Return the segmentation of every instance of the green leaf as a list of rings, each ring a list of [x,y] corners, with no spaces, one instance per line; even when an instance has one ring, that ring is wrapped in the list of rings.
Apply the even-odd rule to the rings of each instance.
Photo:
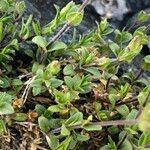
[[[13,120],[20,122],[23,122],[27,120],[28,118],[27,114],[23,113],[15,113],[13,117]]]
[[[5,115],[3,114],[7,115],[5,114],[10,114],[14,113],[14,110],[12,106],[11,107],[12,96],[4,92],[0,92],[0,115]]]
[[[70,76],[66,76],[65,78],[64,76],[64,80],[69,89],[71,89],[72,90],[74,86],[74,82],[72,78]]]
[[[50,80],[46,80],[45,83],[47,87],[50,87],[57,88],[63,84],[63,81],[58,79],[52,78]]]
[[[33,66],[32,67],[32,71],[33,73],[37,73],[39,69],[40,70],[43,70],[44,68],[45,67],[37,62],[34,62]]]
[[[67,13],[66,19],[68,22],[70,24],[74,26],[78,26],[82,21],[83,17],[83,13],[77,12],[73,12],[68,14]]]
[[[52,134],[48,135],[50,136],[46,135],[46,139],[49,146],[52,150],[56,150],[56,148],[57,148],[59,144],[59,140],[58,139],[55,135]]]
[[[72,136],[67,137],[63,142],[60,143],[60,144],[57,148],[56,150],[68,150],[69,148],[69,146],[72,140],[73,140]]]
[[[125,127],[125,130],[127,133],[131,135],[138,135],[138,132],[134,130],[136,130],[136,128],[134,129],[134,125],[133,128],[132,127]],[[135,126],[135,127],[137,127]]]
[[[35,86],[37,87],[33,87],[32,92],[34,96],[35,96],[39,95],[42,91],[42,88],[39,84],[39,87]]]
[[[40,116],[38,119],[38,123],[41,130],[45,132],[48,132],[50,130],[49,121],[48,119],[43,116]]]
[[[37,76],[39,77],[43,77],[44,73],[45,72],[41,69],[38,69],[36,73]],[[38,80],[38,79],[37,78],[37,80]],[[42,80],[42,79],[41,78],[41,80]]]
[[[0,92],[0,104],[2,102],[11,103],[12,99],[12,96],[8,94],[5,92]]]
[[[150,92],[150,85],[149,85],[143,89],[139,94],[138,96],[138,100],[141,106],[143,106],[143,103],[144,105],[146,98],[147,100],[147,97]]]
[[[37,104],[35,107],[35,111],[37,112],[39,116],[43,114],[44,114],[44,113],[46,109],[43,105]]]
[[[57,41],[53,43],[49,49],[48,52],[56,51],[57,50],[66,49],[67,47],[67,46],[64,42],[58,41]]]
[[[71,76],[75,74],[75,72],[73,66],[70,64],[68,64],[68,66],[67,64],[63,70],[64,75],[68,75],[69,76],[70,75]]]
[[[23,82],[19,79],[15,79],[12,81],[12,85],[15,86],[19,86],[23,85]]]
[[[47,45],[47,41],[41,36],[36,36],[32,39],[32,43],[33,42],[43,49],[44,50],[46,50]]]
[[[5,0],[1,0],[0,3],[0,11],[2,12],[6,11],[9,7],[9,3]]]
[[[119,91],[119,95],[121,99],[125,98],[131,86],[129,83],[127,83],[123,86],[121,86],[121,90]]]
[[[41,35],[41,31],[42,33],[40,23],[38,20],[35,24],[35,22],[32,22],[32,26],[34,31],[37,36]]]
[[[109,46],[111,50],[115,55],[115,56],[119,56],[118,55],[120,51],[120,48],[118,44],[113,42],[112,40],[109,44]]]
[[[121,51],[120,52],[118,56],[118,61],[123,62],[121,61],[125,61],[129,63],[133,60],[135,56],[137,56],[140,52],[142,48],[143,43],[141,42],[144,40],[146,40],[146,37],[139,36],[135,36],[130,42],[127,47],[123,50]]]
[[[108,25],[107,19],[102,20],[100,23],[100,27],[99,25],[101,33],[105,31],[107,29]]]
[[[66,15],[73,9],[74,6],[75,8],[75,2],[72,1],[70,2],[63,8],[62,9],[60,12],[60,16],[62,20],[63,18],[63,20],[66,19]]]
[[[146,21],[150,18],[150,14],[149,14],[144,11],[140,11],[140,12],[137,17],[137,20],[141,23],[145,22]]]
[[[5,134],[7,132],[5,122],[4,121],[0,119],[0,135]]]
[[[89,72],[96,77],[100,77],[101,74],[100,73],[98,69],[99,68],[94,67],[90,67],[85,69],[83,69]]]
[[[108,144],[110,148],[110,149],[115,150],[117,150],[117,147],[115,143],[109,135],[108,138],[109,144]]]
[[[26,8],[25,3],[24,1],[20,1],[22,2],[17,2],[15,8],[15,9],[19,15],[19,17],[22,16],[25,10],[25,6]]]
[[[109,94],[109,100],[112,105],[113,109],[114,108],[116,103],[118,99],[118,96],[115,94]]]
[[[125,104],[123,105],[122,105],[116,108],[117,111],[125,118],[129,113],[129,109]]]
[[[123,43],[121,44],[129,42],[132,38],[132,34],[126,31],[119,32],[121,31],[117,30],[115,31],[116,35],[116,38],[115,36],[116,41],[120,44]]]
[[[89,123],[85,125],[84,124],[83,128],[88,131],[98,131],[102,130],[102,129],[101,125],[99,125],[95,124]]]
[[[109,22],[108,24],[107,19],[105,19],[101,21],[99,25],[98,23],[98,32],[100,36],[105,36],[112,33],[114,29],[110,27]]]
[[[1,103],[0,101],[0,115],[5,115],[3,114],[7,115],[5,114],[10,114],[14,113],[14,110],[12,106],[11,105],[11,104],[5,102]],[[1,102],[1,98],[0,100]]]
[[[30,35],[31,31],[30,33],[30,25],[32,21],[33,15],[30,15],[27,20],[25,24],[24,20],[22,21],[22,25],[21,30],[19,34],[19,37],[24,40],[28,39]]]
[[[2,21],[0,21],[0,40],[1,42],[4,37],[4,26]]]
[[[70,131],[68,130],[64,124],[63,124],[61,128],[61,135],[66,136],[70,135]]]
[[[118,134],[119,132],[119,128],[116,126],[112,126],[108,128],[108,132],[112,135]]]
[[[110,59],[105,57],[104,57],[100,58],[100,59],[98,63],[98,66],[102,68],[106,68],[110,63]]]
[[[65,109],[65,107],[60,105],[53,105],[49,107],[48,106],[48,110],[52,112],[56,112],[54,113],[59,112]]]
[[[8,78],[6,78],[0,77],[0,87],[2,88],[6,88],[10,87],[10,84]]]
[[[149,131],[150,129],[150,122],[149,124],[150,120],[150,110],[149,112],[150,108],[150,103],[146,104],[146,105],[143,110],[139,118],[139,129],[142,131]]]
[[[50,62],[46,68],[47,71],[53,75],[55,75],[59,73],[61,69],[61,63],[59,61],[55,60],[54,59],[51,63]]]
[[[76,140],[81,142],[88,141],[90,139],[89,135],[86,135],[75,133],[76,137]]]
[[[54,90],[54,93],[53,93],[55,97],[55,101],[59,104],[64,105],[69,103],[71,98],[70,97],[70,92],[68,92],[64,93],[56,90]]]
[[[145,70],[150,70],[150,55],[146,55],[148,56],[145,56],[142,62],[142,68]]]
[[[127,120],[136,119],[138,112],[136,109],[132,109],[130,113],[128,114],[126,118]]]
[[[74,81],[73,85],[73,89],[77,91],[81,89],[81,86],[84,76],[81,80],[81,77],[79,75],[75,75],[72,79],[73,83]]]
[[[65,123],[66,126],[69,126],[81,124],[83,120],[83,114],[80,112],[76,112],[76,113],[70,116],[70,117]]]
[[[133,148],[129,140],[125,139],[125,141],[121,144],[120,149],[121,150],[133,150]]]
[[[148,130],[147,132],[143,132],[139,139],[138,143],[139,149],[140,147],[143,148],[148,144],[150,143],[150,132]]]
[[[100,150],[110,150],[110,146],[108,145],[106,145],[102,147],[101,146]]]

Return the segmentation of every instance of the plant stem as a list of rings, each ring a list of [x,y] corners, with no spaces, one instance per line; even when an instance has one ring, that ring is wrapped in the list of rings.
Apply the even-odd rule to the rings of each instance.
[[[90,1],[91,0],[84,0],[83,4],[80,6],[79,11],[80,12],[82,12],[86,6],[87,6]]]
[[[68,23],[66,23],[62,28],[52,39],[49,43],[47,47],[48,47],[61,37],[63,35],[72,27],[72,25]],[[89,2],[91,0],[85,0],[80,7],[78,11],[78,12],[82,12]]]
[[[95,122],[91,122],[90,124],[95,125],[99,125],[103,127],[110,126],[126,125],[131,125],[129,126],[133,125],[138,124],[138,119],[135,119],[131,120],[122,120],[108,121]],[[78,129],[82,129],[82,127],[83,129],[82,124],[78,125],[70,126],[68,128]],[[61,130],[61,128],[57,128],[57,129],[52,130],[52,133],[59,133]]]
[[[107,82],[106,87],[106,91],[108,89],[111,79],[111,77],[110,77]]]
[[[137,97],[133,97],[131,100],[125,101],[118,101],[120,102],[116,103],[116,106],[118,106],[126,104],[131,104],[135,102],[139,102],[137,101]]]
[[[35,80],[36,76],[36,75],[32,77],[28,80],[29,84],[28,82],[27,84],[21,98],[23,100],[22,105],[24,105],[28,97],[29,91],[30,91],[32,82]]]
[[[133,82],[139,79],[144,72],[144,70],[142,69],[140,69],[139,73],[138,73]]]
[[[71,25],[67,23],[62,27],[62,28],[52,39],[49,43],[47,47],[48,47],[52,44],[57,40],[70,29]]]
[[[130,31],[137,26],[138,26],[138,22],[136,21],[127,29],[128,33]]]

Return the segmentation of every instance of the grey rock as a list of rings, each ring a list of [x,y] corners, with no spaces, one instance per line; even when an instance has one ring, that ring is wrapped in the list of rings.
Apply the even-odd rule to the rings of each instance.
[[[124,0],[93,0],[91,4],[94,6],[98,14],[100,14],[100,15],[110,19],[111,18],[118,20],[123,20],[123,15],[127,13],[130,10],[127,8],[126,1]]]
[[[54,5],[58,5],[61,8],[63,8],[66,4],[70,2],[70,0],[25,0],[27,10],[26,11],[26,16],[30,14],[33,14],[34,18],[39,19],[42,25],[43,26],[50,22],[54,18],[56,14],[56,10],[54,6]],[[99,14],[98,16],[96,12],[93,11],[96,11],[89,6],[86,9],[83,21],[82,22],[77,28],[77,35],[80,36],[78,35],[86,33],[90,30],[94,28],[92,27],[96,27],[96,20],[99,21],[100,19]],[[73,31],[72,29],[68,31],[62,38],[63,41],[66,42],[70,41],[72,37],[72,33]],[[75,0],[76,3],[81,3],[81,1],[79,0]]]
[[[35,18],[40,19],[41,18],[41,14],[37,8],[35,7],[34,6],[34,5],[27,0],[24,0],[25,4],[26,4],[25,15],[25,16],[29,16],[31,13],[34,17]],[[23,0],[17,0],[18,2]]]
[[[41,16],[41,23],[44,24],[48,23],[49,22],[55,17],[56,11],[54,5],[58,5],[61,8],[63,8],[66,4],[70,2],[70,0],[27,0],[25,1],[33,5],[34,7],[35,8],[40,12]],[[100,19],[100,18],[96,16],[98,15],[93,15],[89,12],[88,11],[88,9],[86,9],[87,11],[86,11],[84,19],[82,23],[79,28],[78,28],[80,32],[82,32],[86,31],[90,28],[93,28],[93,24],[95,27],[95,20]],[[76,0],[77,3],[81,2],[80,0]],[[30,8],[29,4],[27,7],[29,6]]]
[[[150,8],[150,0],[126,0],[127,6],[130,10],[131,12],[135,14],[136,13],[140,11],[140,10],[144,10],[145,9]]]

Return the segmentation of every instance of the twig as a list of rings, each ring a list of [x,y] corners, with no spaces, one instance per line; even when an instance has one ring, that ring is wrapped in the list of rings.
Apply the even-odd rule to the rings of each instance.
[[[90,1],[91,0],[84,0],[83,4],[80,6],[79,11],[80,12],[82,12],[86,6],[87,6]]]
[[[31,122],[16,122],[18,121],[14,122],[14,124],[16,124],[26,127],[30,126],[34,126],[38,127],[37,124],[35,124]]]
[[[116,106],[125,105],[123,104],[128,104],[132,103],[137,102],[137,97],[133,97],[131,100],[125,101],[119,101],[117,104],[116,102]]]
[[[52,39],[47,46],[48,47],[52,44],[57,40],[64,34],[72,27],[72,24],[68,23],[66,23],[62,28]],[[84,1],[80,7],[78,11],[78,12],[82,12],[89,2],[91,0],[84,0]]]
[[[135,21],[127,30],[128,32],[132,30],[134,28],[139,25],[137,21]]]
[[[143,68],[142,70],[141,68],[140,70],[135,78],[133,82],[134,82],[139,79],[144,72]]]
[[[36,75],[34,76],[27,81],[28,82],[30,83],[27,83],[27,84],[24,91],[22,96],[21,99],[23,100],[22,105],[24,105],[28,97],[29,92],[31,88],[31,84],[32,84],[36,77]]]
[[[99,125],[103,127],[110,126],[126,125],[133,125],[138,124],[138,119],[135,119],[131,120],[122,120],[108,121],[95,122],[91,122],[90,124],[95,125]],[[78,125],[70,126],[68,128],[78,129],[82,129],[82,127],[83,129],[82,124]],[[59,133],[61,130],[61,128],[58,128],[51,131],[53,133]]]
[[[69,30],[71,26],[70,24],[66,23],[62,28],[53,38],[49,43],[47,46],[48,47],[61,37],[61,36]]]
[[[28,73],[24,75],[20,75],[19,78],[20,79],[31,76],[34,74],[31,72],[29,73]]]
[[[106,91],[108,89],[111,79],[111,77],[110,77],[107,82],[106,87]]]
[[[23,100],[29,87],[29,84],[27,84],[24,91],[22,95],[22,98]],[[29,82],[31,79],[31,78],[27,81]]]

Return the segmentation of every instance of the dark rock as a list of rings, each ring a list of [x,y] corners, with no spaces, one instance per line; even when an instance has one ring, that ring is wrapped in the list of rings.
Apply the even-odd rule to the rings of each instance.
[[[41,14],[41,23],[44,24],[48,23],[49,22],[55,17],[56,11],[54,5],[54,4],[57,5],[61,8],[63,8],[66,4],[70,2],[70,0],[25,0],[27,1],[33,5]],[[95,27],[95,20],[101,19],[99,17],[95,12],[95,16],[93,12],[91,12],[91,9],[86,8],[86,11],[84,19],[82,23],[79,27],[80,28],[78,28],[80,32],[84,32],[91,28],[93,28],[94,25]],[[81,3],[81,1],[79,0],[74,1],[77,3]],[[29,6],[30,8],[29,4],[27,7]],[[92,11],[94,11],[93,9]]]
[[[37,10],[35,6],[34,8],[34,5],[27,0],[24,0],[24,1],[26,5],[25,15],[28,16],[31,14],[33,14],[34,17],[38,19],[42,18],[41,17],[41,14],[38,9]],[[21,0],[17,0],[19,1]]]
[[[54,18],[56,14],[56,10],[54,6],[54,5],[58,5],[61,8],[63,8],[66,4],[70,2],[70,0],[25,0],[26,6],[27,4],[27,9],[26,14],[33,14],[35,18],[40,19],[40,21],[42,25],[43,26],[50,22]],[[82,22],[77,28],[77,34],[78,36],[84,33],[86,33],[94,27],[96,27],[96,20],[99,21],[100,19],[99,15],[97,14],[93,8],[94,7],[88,6],[87,6],[85,10],[85,13],[84,18]],[[71,28],[61,39],[65,42],[69,42],[71,40],[73,32],[73,31]],[[75,0],[75,1],[77,4],[83,2],[80,0]]]
[[[150,0],[126,0],[127,6],[130,10],[131,12],[135,14],[136,13],[140,11],[140,10],[144,10],[145,9],[150,8]]]

